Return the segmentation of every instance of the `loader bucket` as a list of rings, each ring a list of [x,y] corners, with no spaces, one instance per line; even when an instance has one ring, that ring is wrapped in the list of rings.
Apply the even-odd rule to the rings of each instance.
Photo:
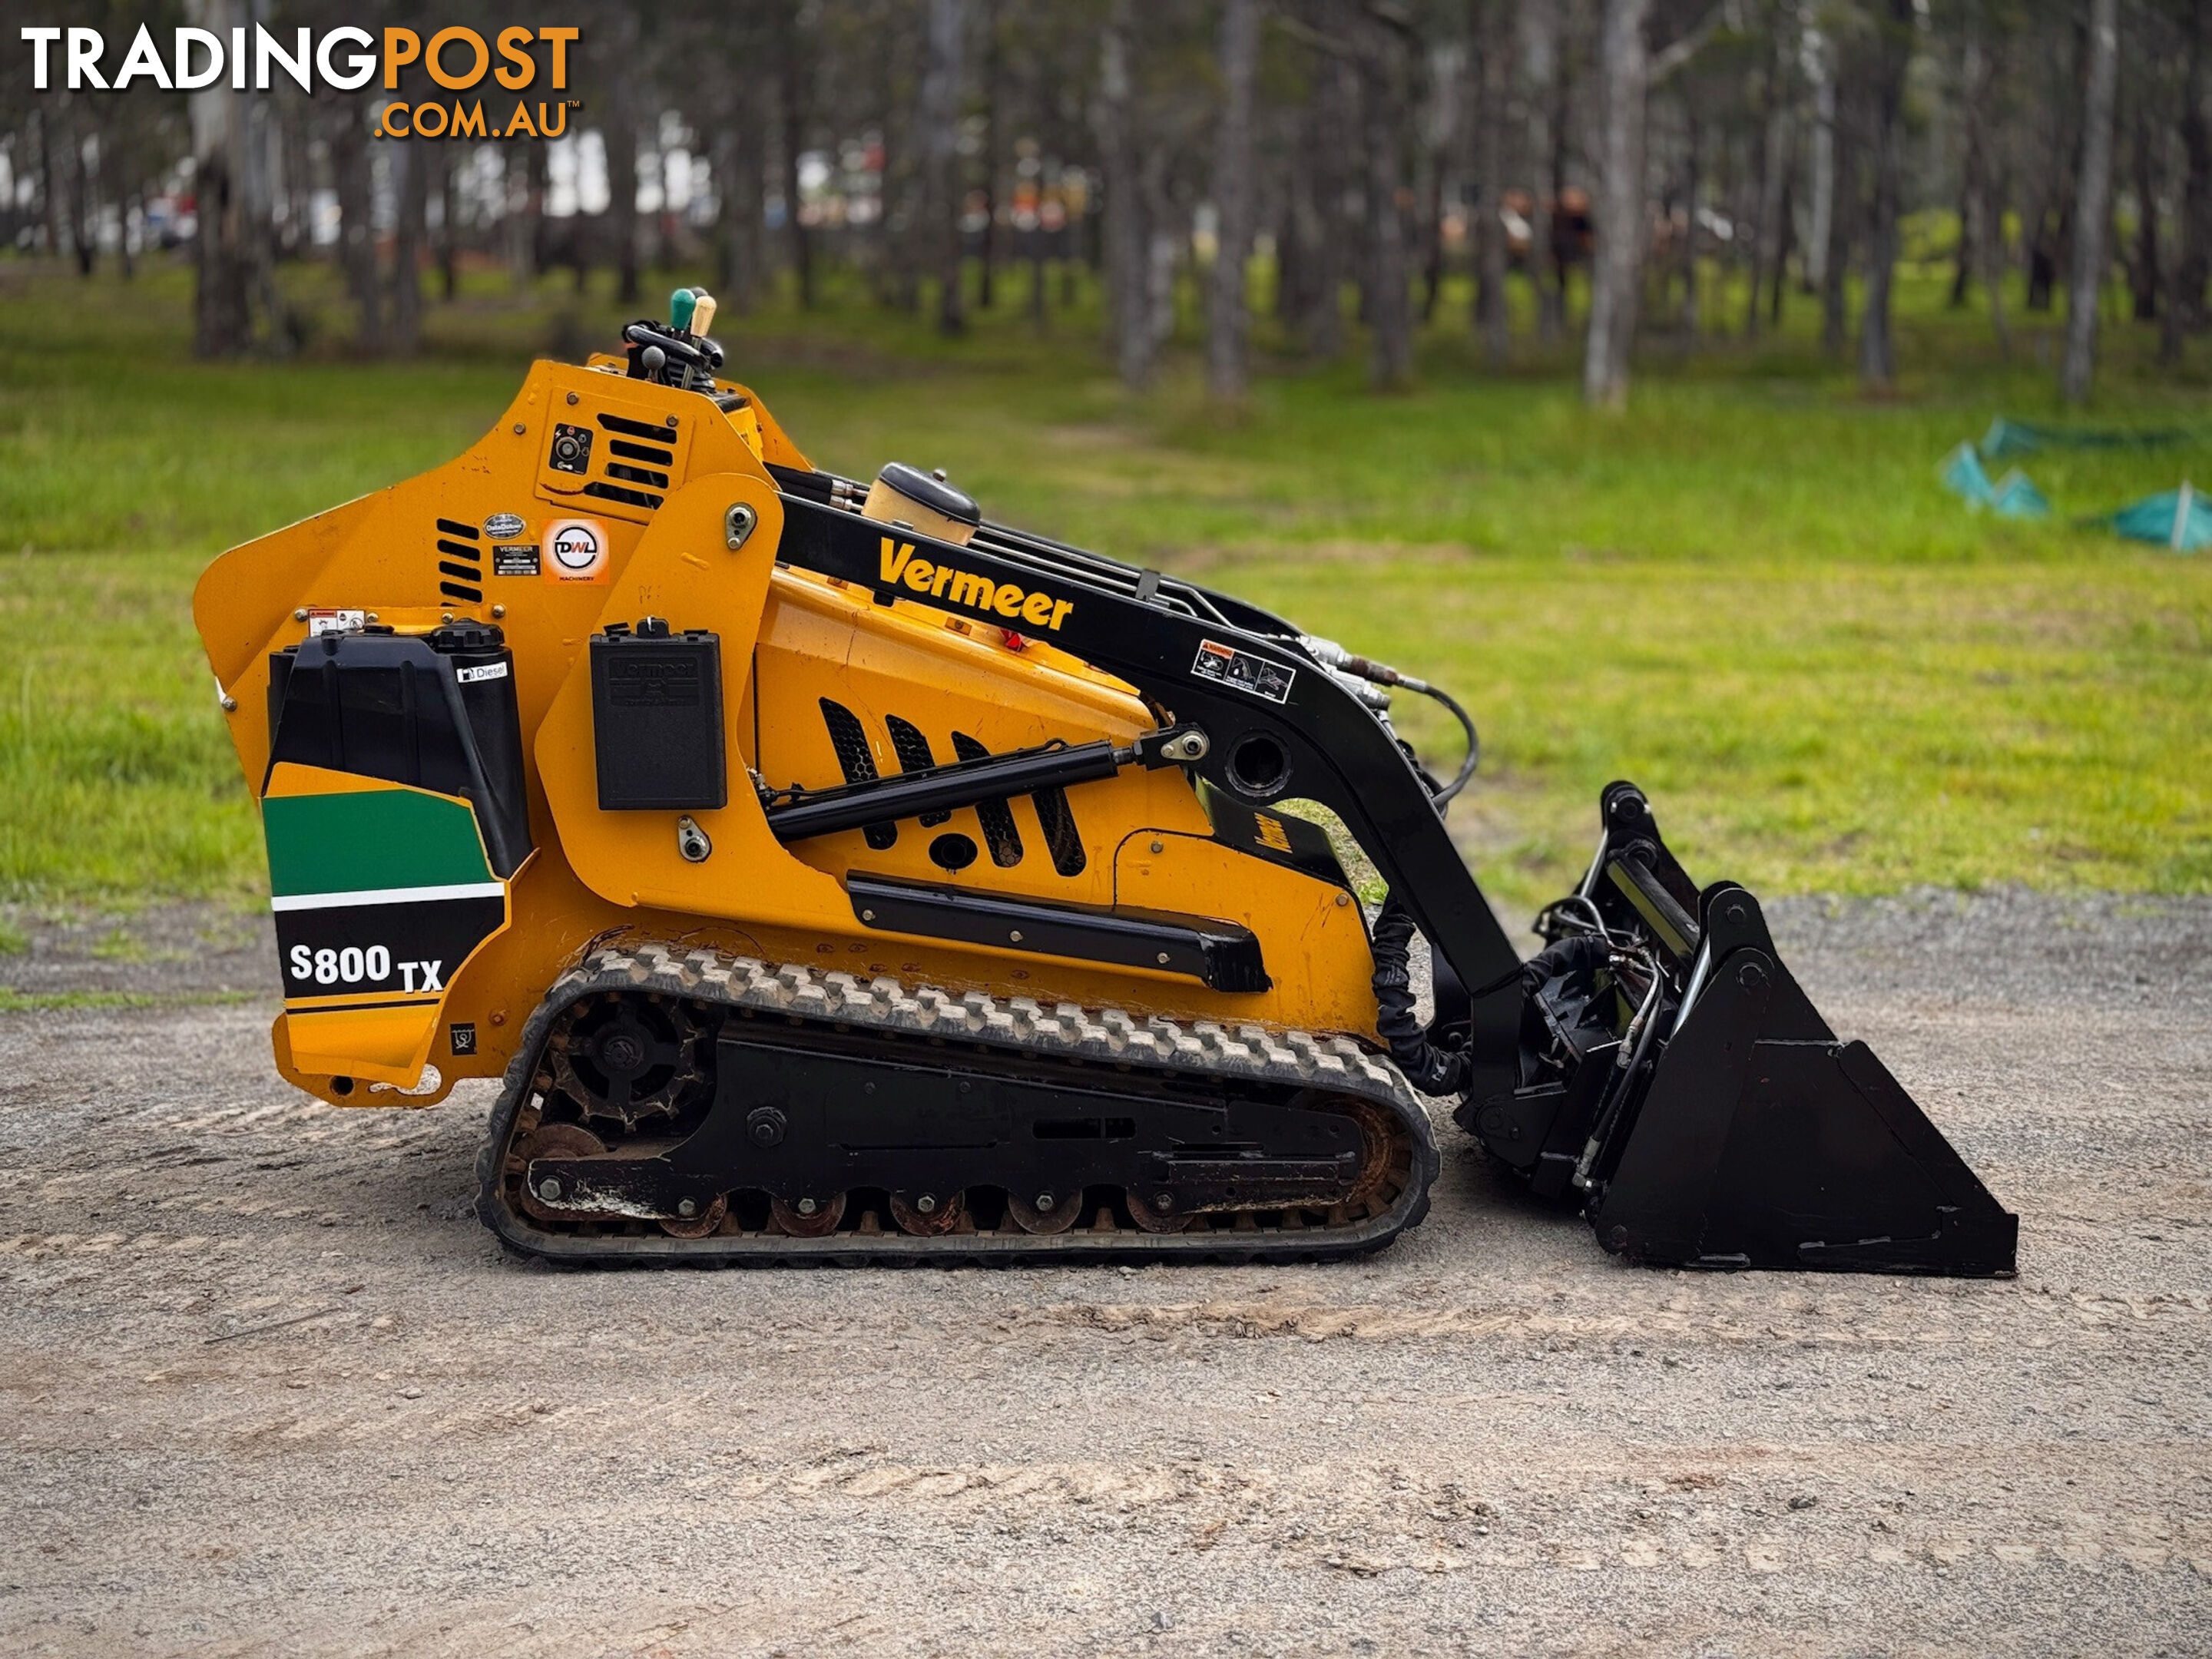
[[[1867,1045],[1838,1040],[1782,961],[1754,896],[1729,882],[1695,893],[1659,837],[1640,793],[1618,783],[1606,792],[1607,837],[1581,892],[1545,914],[1554,942],[1529,965],[1532,1011],[1524,1031],[1523,1086],[1466,1112],[1471,1125],[1510,1164],[1521,1163],[1539,1190],[1578,1191],[1601,1245],[1636,1263],[2000,1276],[2014,1272],[2017,1225]]]

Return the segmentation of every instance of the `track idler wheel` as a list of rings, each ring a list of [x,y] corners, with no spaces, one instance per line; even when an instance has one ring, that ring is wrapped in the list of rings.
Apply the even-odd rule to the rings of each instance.
[[[662,1218],[658,1224],[664,1233],[673,1237],[687,1239],[706,1238],[718,1231],[728,1212],[727,1198],[719,1194],[693,1218]]]
[[[1127,1205],[1136,1227],[1148,1233],[1166,1234],[1185,1231],[1192,1218],[1191,1212],[1182,1208],[1175,1194],[1170,1191],[1131,1188],[1127,1193]]]
[[[1083,1195],[1079,1191],[1070,1193],[1040,1192],[1029,1200],[1009,1190],[1006,1196],[1008,1212],[1016,1224],[1024,1232],[1039,1235],[1054,1235],[1071,1230],[1079,1218],[1083,1209]]]
[[[802,1238],[821,1238],[835,1234],[842,1220],[846,1206],[845,1194],[840,1193],[826,1200],[803,1198],[794,1200],[778,1198],[771,1200],[771,1215],[777,1226],[788,1236]]]
[[[889,1206],[892,1218],[902,1232],[919,1237],[938,1237],[959,1231],[968,1218],[964,1192],[956,1192],[947,1196],[927,1192],[909,1197],[896,1193],[890,1194]]]

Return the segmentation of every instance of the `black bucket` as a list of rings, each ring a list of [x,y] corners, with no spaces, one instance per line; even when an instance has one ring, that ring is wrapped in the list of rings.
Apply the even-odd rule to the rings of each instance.
[[[1640,792],[1616,782],[1604,794],[1605,836],[1582,888],[1539,918],[1550,944],[1528,967],[1519,1087],[1461,1107],[1459,1121],[1541,1193],[1579,1199],[1604,1248],[1638,1263],[2002,1276],[2014,1272],[2018,1218],[2002,1208],[1866,1044],[1839,1042],[1782,962],[1754,896],[1726,882],[1698,892],[1663,844]]]

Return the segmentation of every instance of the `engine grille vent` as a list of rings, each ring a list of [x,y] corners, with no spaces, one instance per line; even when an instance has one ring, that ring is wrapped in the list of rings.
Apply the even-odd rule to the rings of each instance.
[[[1088,859],[1064,789],[1051,787],[1036,791],[1030,795],[1054,869],[1063,878],[1072,878],[1083,872]]]
[[[436,566],[442,579],[438,588],[442,598],[471,605],[480,603],[483,597],[481,555],[475,544],[482,538],[477,527],[441,517],[434,520],[438,535],[434,547],[441,556]]]
[[[1087,868],[1088,855],[1065,790],[1054,787],[1033,791],[1030,795],[1054,870],[1063,878],[1077,877]],[[880,775],[866,724],[851,708],[826,696],[817,700],[842,777],[848,784],[872,781]],[[978,802],[974,810],[993,863],[1002,869],[1020,865],[1026,852],[1010,798],[998,797]],[[928,736],[915,723],[896,714],[884,717],[891,750],[901,772],[922,771],[939,763]],[[988,758],[993,752],[980,739],[957,731],[950,735],[954,757],[962,763]],[[862,832],[870,848],[886,851],[896,844],[898,830],[893,822],[866,825]],[[952,811],[940,810],[918,816],[925,829],[944,825],[954,818]],[[965,859],[947,868],[963,867]]]
[[[617,436],[610,438],[606,452],[620,459],[603,459],[599,465],[599,476],[583,484],[581,494],[651,511],[663,503],[674,465],[673,429],[613,414],[599,413],[595,417],[599,428]]]
[[[928,738],[915,725],[896,715],[888,715],[886,724],[893,749],[903,773],[924,770],[937,764]],[[920,814],[919,822],[923,827],[934,827],[949,822],[952,815],[948,810]]]
[[[847,707],[824,696],[818,702],[843,777],[848,784],[872,781],[879,775],[865,727],[857,715]],[[866,825],[863,831],[866,844],[875,851],[887,850],[896,843],[897,832],[894,823]],[[602,416],[602,422],[616,418]]]
[[[994,863],[1001,867],[1012,867],[1020,863],[1024,851],[1009,801],[1000,798],[980,802],[975,810]],[[955,732],[951,738],[957,758],[963,762],[987,758],[991,752],[983,744],[968,734]]]

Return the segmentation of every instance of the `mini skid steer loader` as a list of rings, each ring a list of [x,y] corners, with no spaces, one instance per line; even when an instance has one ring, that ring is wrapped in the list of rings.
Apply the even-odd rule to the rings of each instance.
[[[1996,1274],[2012,1270],[2016,1225],[1867,1048],[1837,1040],[1781,961],[1753,894],[1688,878],[1632,786],[1609,787],[1587,877],[1538,918],[1542,950],[1522,962],[1446,833],[1443,805],[1474,768],[1439,786],[1392,731],[1391,692],[1448,696],[1224,594],[988,520],[942,476],[894,464],[864,484],[813,466],[748,387],[723,380],[706,296],[680,290],[668,321],[629,325],[621,356],[537,364],[495,429],[449,465],[231,550],[199,582],[195,614],[265,830],[284,999],[273,1043],[284,1077],[333,1104],[424,1106],[465,1077],[504,1077],[479,1169],[482,1218],[513,1250],[562,1262],[1316,1259],[1372,1251],[1425,1216],[1439,1160],[1426,1096],[1537,1194],[1580,1207],[1605,1249],[1639,1262]],[[1370,919],[1322,828],[1332,812],[1389,884]],[[1432,956],[1433,1017],[1418,1018],[1408,963],[1417,942]]]

